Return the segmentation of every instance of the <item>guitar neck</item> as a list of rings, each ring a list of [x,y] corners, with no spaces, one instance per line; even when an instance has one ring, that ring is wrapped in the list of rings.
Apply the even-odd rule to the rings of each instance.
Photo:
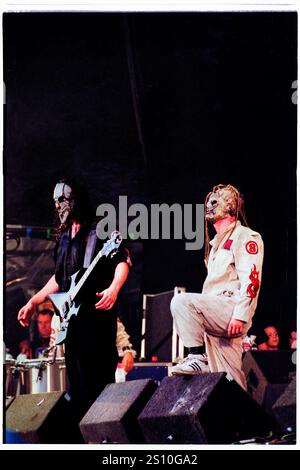
[[[72,294],[70,295],[72,302],[78,294],[90,275],[93,270],[101,257],[103,256],[103,250],[100,250],[99,252],[78,282],[73,290]]]

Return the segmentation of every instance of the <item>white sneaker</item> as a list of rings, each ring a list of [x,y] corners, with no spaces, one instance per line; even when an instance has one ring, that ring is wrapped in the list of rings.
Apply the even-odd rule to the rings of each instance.
[[[209,372],[209,368],[208,364],[207,355],[205,354],[190,354],[185,358],[178,364],[171,369],[172,375],[180,375],[184,374],[193,375],[198,374],[205,373]]]

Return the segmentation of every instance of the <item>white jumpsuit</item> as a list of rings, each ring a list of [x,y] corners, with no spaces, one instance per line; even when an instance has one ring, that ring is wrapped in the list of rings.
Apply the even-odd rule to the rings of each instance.
[[[220,235],[217,234],[211,242],[212,247],[208,261],[208,274],[203,286],[202,293],[182,293],[175,296],[171,303],[171,311],[174,318],[175,327],[185,347],[193,347],[205,344],[210,371],[215,372],[226,371],[229,379],[234,379],[246,390],[245,377],[241,369],[242,363],[242,340],[252,323],[252,318],[256,309],[261,279],[263,259],[263,242],[260,234],[242,225],[239,221],[229,226],[227,230]],[[245,322],[244,332],[237,337],[228,337],[227,329],[231,319],[237,319]]]

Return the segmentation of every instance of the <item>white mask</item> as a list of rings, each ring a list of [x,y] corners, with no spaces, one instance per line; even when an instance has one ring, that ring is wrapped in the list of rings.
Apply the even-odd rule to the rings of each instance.
[[[74,199],[72,189],[71,187],[64,183],[57,183],[55,187],[53,196],[55,204],[61,224],[65,224],[67,221],[69,216],[74,209]]]
[[[228,214],[232,215],[236,214],[237,206],[237,194],[232,190],[228,187],[224,187],[216,190],[210,194],[206,203],[205,212],[205,217],[208,222],[214,223],[224,218]]]

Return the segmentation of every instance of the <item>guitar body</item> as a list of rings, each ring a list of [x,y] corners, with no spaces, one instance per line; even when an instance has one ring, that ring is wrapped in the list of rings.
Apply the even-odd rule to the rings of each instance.
[[[73,315],[77,315],[80,307],[80,305],[76,305],[75,301],[71,301],[71,294],[75,287],[76,283],[76,279],[79,273],[79,271],[71,275],[71,284],[70,288],[68,292],[56,293],[48,295],[49,298],[52,302],[62,321],[56,340],[56,345],[60,345],[64,342],[66,337],[70,319]]]

